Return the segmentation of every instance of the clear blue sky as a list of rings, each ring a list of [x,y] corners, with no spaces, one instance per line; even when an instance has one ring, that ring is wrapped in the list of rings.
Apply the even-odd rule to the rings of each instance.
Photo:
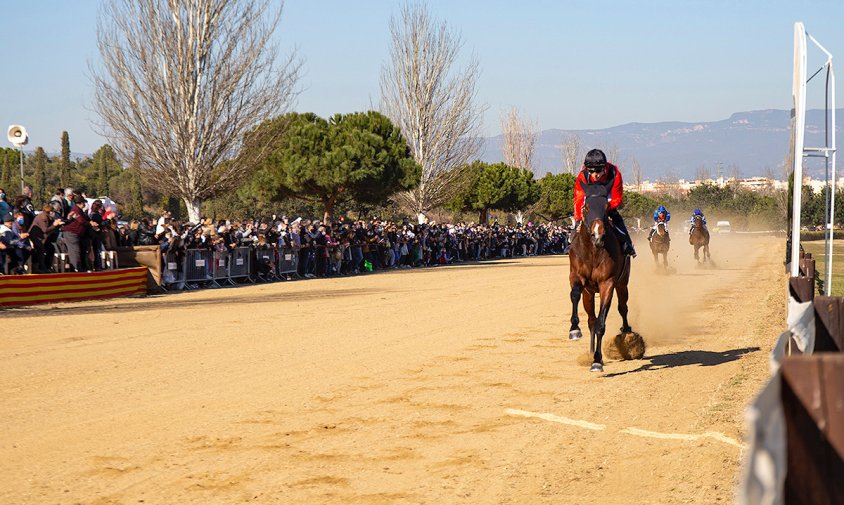
[[[586,0],[563,1],[439,0],[428,2],[433,14],[463,34],[465,54],[474,53],[483,68],[478,98],[489,107],[484,119],[484,133],[497,135],[500,110],[515,105],[546,128],[580,129],[608,127],[629,122],[721,120],[738,111],[790,107],[793,22],[802,20],[811,34],[844,62],[844,2],[702,0],[626,1]],[[73,152],[91,153],[106,141],[92,129],[91,89],[86,62],[98,59],[95,43],[97,0],[40,0],[36,1],[4,1],[0,11],[0,45],[4,52],[4,72],[0,84],[0,126],[4,134],[9,124],[24,124],[30,132],[30,146],[58,152],[61,130],[69,131]],[[399,0],[287,0],[278,38],[283,52],[296,48],[305,62],[300,94],[294,108],[324,115],[365,109],[379,101],[378,74],[388,50],[388,18],[401,6]],[[811,73],[822,62],[815,51],[809,65]]]

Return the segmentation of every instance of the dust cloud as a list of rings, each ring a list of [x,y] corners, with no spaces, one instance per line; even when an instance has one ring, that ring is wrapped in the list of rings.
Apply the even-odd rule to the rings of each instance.
[[[645,234],[635,240],[638,256],[632,262],[628,319],[634,331],[640,333],[649,346],[679,344],[689,340],[709,323],[699,318],[699,308],[707,308],[729,293],[719,291],[718,286],[732,286],[729,277],[742,268],[749,266],[752,260],[747,253],[749,249],[760,243],[758,237],[737,235],[713,235],[710,244],[711,262],[698,264],[694,257],[694,249],[688,242],[688,236],[681,231],[674,231],[668,257],[668,268],[655,264]],[[617,311],[617,297],[613,298],[613,308],[608,318],[606,337],[616,336],[621,326],[621,319]],[[585,314],[581,308],[581,326],[587,338]]]

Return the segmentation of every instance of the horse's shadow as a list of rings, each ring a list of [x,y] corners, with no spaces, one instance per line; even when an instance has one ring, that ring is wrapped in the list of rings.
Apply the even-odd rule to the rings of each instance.
[[[662,354],[644,358],[648,362],[637,368],[629,371],[605,374],[604,377],[614,377],[632,373],[693,365],[706,366],[714,366],[730,362],[739,359],[742,355],[759,351],[760,347],[745,347],[741,348],[718,352],[699,350],[693,350]]]

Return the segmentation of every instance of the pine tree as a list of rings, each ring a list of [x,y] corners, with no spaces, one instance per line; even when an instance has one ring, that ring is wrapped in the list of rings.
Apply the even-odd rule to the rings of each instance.
[[[60,170],[59,174],[62,188],[66,188],[71,186],[70,161],[70,145],[68,131],[63,131],[61,137],[61,155],[59,168]]]
[[[45,203],[46,167],[47,156],[43,148],[39,146],[36,149],[33,160],[34,165],[33,184],[33,195],[35,202],[33,202],[36,206],[40,206]]]

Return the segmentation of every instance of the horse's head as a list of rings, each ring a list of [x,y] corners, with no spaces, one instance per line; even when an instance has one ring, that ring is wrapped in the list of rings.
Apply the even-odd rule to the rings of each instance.
[[[661,235],[660,236],[664,235],[666,231],[665,228],[665,222],[661,221],[660,221],[657,226],[657,234]]]
[[[590,236],[593,243],[596,247],[603,247],[609,202],[607,192],[605,186],[587,186],[583,212],[585,224],[587,224]]]
[[[696,225],[700,225],[702,222],[703,217],[699,214],[698,214],[694,216],[694,224]]]

